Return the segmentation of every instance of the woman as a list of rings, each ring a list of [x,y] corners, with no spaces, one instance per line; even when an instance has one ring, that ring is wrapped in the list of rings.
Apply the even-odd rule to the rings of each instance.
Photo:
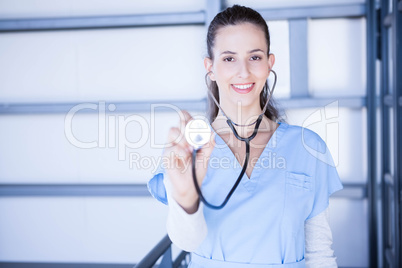
[[[169,161],[168,167],[161,168],[148,184],[150,191],[155,198],[169,205],[167,228],[171,240],[180,248],[192,252],[191,267],[338,267],[331,248],[332,238],[328,222],[328,199],[332,193],[343,188],[325,144],[317,134],[306,129],[277,122],[279,113],[269,102],[256,136],[250,143],[250,157],[245,174],[226,206],[219,210],[212,209],[204,205],[200,200],[192,179],[191,158],[192,148],[182,136],[184,128],[191,117],[186,111],[179,127],[172,127],[167,138],[171,146],[165,146],[164,155]],[[267,24],[259,13],[249,8],[235,5],[216,15],[208,30],[207,42],[208,56],[204,60],[209,88],[223,109],[217,107],[209,96],[209,117],[214,134],[211,140],[197,153],[196,176],[206,199],[213,204],[219,205],[235,183],[245,159],[245,143],[237,139],[227,123],[227,117],[240,126],[235,127],[240,137],[248,137],[253,133],[256,120],[262,112],[267,101],[268,89],[266,82],[275,61],[274,55],[270,53],[270,39]]]

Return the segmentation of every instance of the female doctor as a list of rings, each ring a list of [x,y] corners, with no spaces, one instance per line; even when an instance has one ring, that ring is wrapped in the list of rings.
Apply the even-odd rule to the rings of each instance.
[[[168,135],[169,144],[164,151],[164,156],[168,161],[168,165],[161,167],[148,184],[151,195],[169,206],[167,229],[170,238],[176,246],[192,253],[190,267],[233,268],[281,267],[288,268],[311,267],[338,267],[332,248],[332,236],[328,221],[328,209],[329,195],[343,188],[325,143],[317,134],[309,130],[278,121],[278,113],[272,104],[267,79],[271,74],[276,59],[270,52],[270,36],[266,22],[258,12],[246,7],[235,5],[216,15],[209,27],[207,37],[207,56],[204,61],[208,88],[217,101],[218,106],[209,95],[209,116],[212,138],[196,154],[195,173],[204,198],[211,204],[220,205],[231,190],[240,174],[246,158],[246,143],[235,136],[248,137],[257,132],[250,142],[248,165],[236,189],[223,208],[215,210],[201,202],[193,181],[192,166],[192,147],[183,136],[185,126],[193,118],[183,110],[183,118],[178,127],[172,127]],[[233,123],[231,128],[228,120]]]

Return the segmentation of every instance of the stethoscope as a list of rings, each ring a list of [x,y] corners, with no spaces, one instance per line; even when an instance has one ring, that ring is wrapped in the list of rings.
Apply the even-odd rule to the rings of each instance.
[[[227,203],[239,184],[248,166],[250,150],[250,141],[256,136],[264,114],[268,106],[269,101],[272,96],[277,80],[277,75],[274,70],[269,70],[274,74],[275,78],[266,103],[261,114],[258,116],[257,120],[250,124],[246,125],[241,125],[234,122],[225,114],[219,103],[213,95],[213,94],[208,88],[208,92],[219,109],[226,118],[227,123],[237,139],[246,143],[246,157],[241,172],[233,186],[221,205],[216,206],[208,202],[203,195],[197,181],[195,164],[197,152],[201,149],[202,146],[209,142],[211,135],[211,131],[207,122],[201,119],[192,120],[186,124],[185,133],[185,137],[188,143],[193,146],[192,157],[192,173],[193,181],[201,202],[202,202],[208,207],[212,209],[222,209]],[[239,136],[234,126],[245,127],[255,125],[254,130],[250,136],[246,138]],[[205,78],[207,84],[207,79],[208,73]],[[267,81],[266,86],[268,91],[268,83]]]

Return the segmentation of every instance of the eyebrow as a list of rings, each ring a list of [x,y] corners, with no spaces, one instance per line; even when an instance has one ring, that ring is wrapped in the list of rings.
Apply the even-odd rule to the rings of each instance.
[[[265,52],[261,49],[254,49],[250,51],[249,52],[249,53],[260,52]]]
[[[263,52],[265,52],[261,49],[255,49],[248,51],[248,53]],[[225,54],[229,54],[234,55],[238,53],[230,51],[229,51],[225,51],[221,53],[221,55]]]

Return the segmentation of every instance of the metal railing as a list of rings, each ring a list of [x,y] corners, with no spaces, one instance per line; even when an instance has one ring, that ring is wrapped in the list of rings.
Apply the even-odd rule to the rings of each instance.
[[[172,243],[167,234],[139,263],[133,267],[138,268],[149,268],[154,266],[158,260],[162,257],[162,259],[158,267],[161,268],[183,268],[188,266],[189,253],[185,251],[181,251],[177,257],[172,261],[172,251],[171,247]]]

